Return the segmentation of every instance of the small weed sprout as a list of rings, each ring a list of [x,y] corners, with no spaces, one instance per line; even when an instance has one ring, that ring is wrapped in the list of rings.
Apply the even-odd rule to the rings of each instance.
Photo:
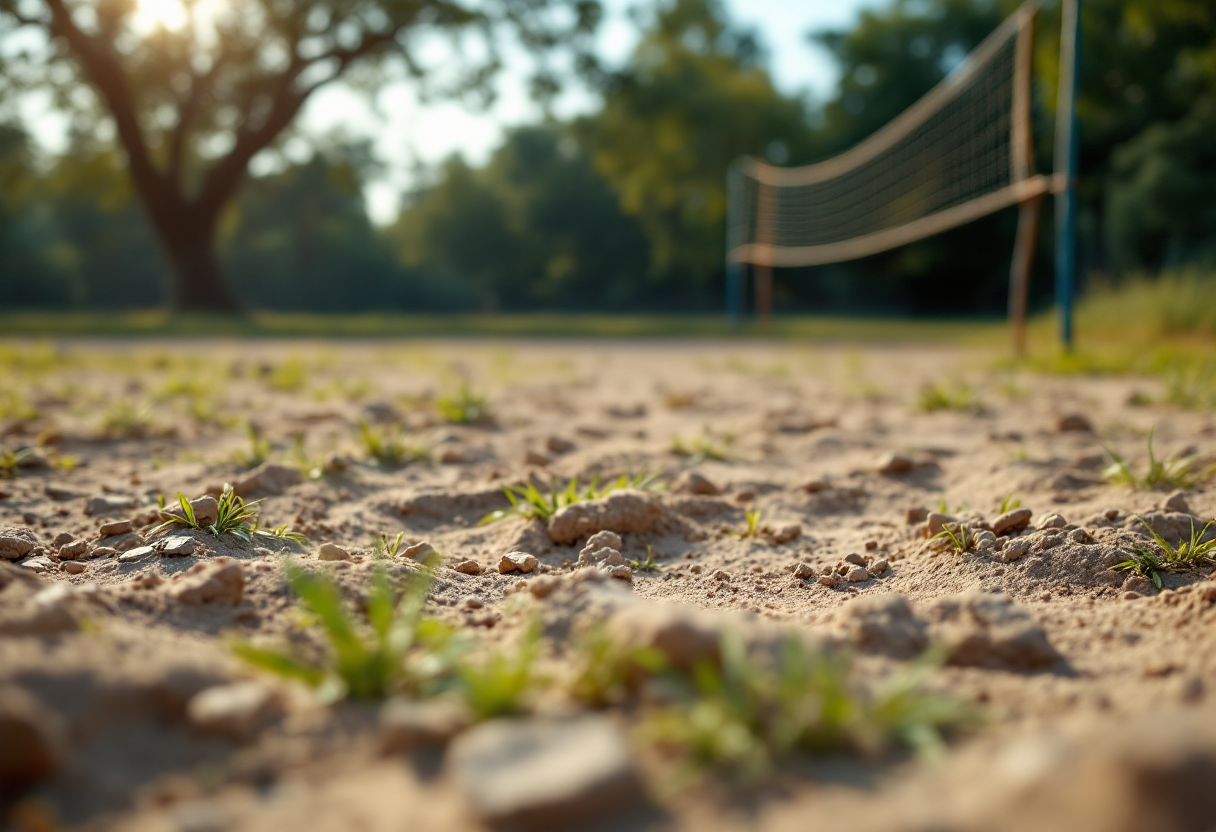
[[[734,437],[728,434],[718,437],[706,430],[699,436],[687,441],[677,436],[672,436],[670,452],[676,456],[690,457],[695,463],[709,459],[717,461],[728,461],[730,457],[730,450],[734,442]]]
[[[1012,495],[1009,495],[1002,498],[998,511],[999,514],[1004,514],[1015,509],[1021,507],[1023,502],[1020,498],[1016,498]]]
[[[398,533],[390,542],[388,535],[384,533],[373,535],[372,542],[372,554],[373,558],[379,560],[392,559],[397,557],[400,551],[405,532],[403,531]]]
[[[456,391],[439,397],[436,401],[437,408],[442,419],[447,422],[455,424],[472,424],[489,418],[490,414],[487,398],[474,392],[467,384],[463,384]]]
[[[934,535],[932,539],[948,539],[953,549],[958,553],[965,553],[971,550],[975,544],[975,535],[963,524],[945,523],[942,531]]]
[[[523,713],[528,709],[530,695],[541,681],[535,670],[541,632],[540,622],[535,620],[527,626],[517,647],[513,652],[497,650],[480,663],[462,663],[457,672],[460,689],[471,711],[480,718],[486,719]]]
[[[647,544],[647,555],[645,559],[640,561],[636,559],[631,560],[632,568],[638,572],[647,573],[656,573],[662,571],[662,566],[654,559],[652,546]]]
[[[686,761],[685,775],[694,776],[709,767],[726,769],[745,781],[754,781],[772,771],[776,759],[795,752],[824,753],[847,749],[873,755],[901,745],[928,755],[939,754],[943,746],[940,731],[973,720],[973,716],[959,703],[922,692],[923,682],[936,663],[929,657],[868,690],[854,679],[849,661],[840,655],[815,651],[791,637],[770,661],[750,656],[740,636],[727,630],[721,640],[721,668],[704,662],[695,669],[692,688],[685,690],[682,704],[650,718],[643,732],[661,746],[677,751]]]
[[[400,603],[395,602],[393,588],[382,569],[374,571],[366,605],[368,627],[359,627],[344,605],[340,591],[330,578],[311,575],[293,563],[289,570],[290,585],[314,620],[322,626],[329,648],[321,660],[305,658],[284,650],[262,647],[243,641],[233,641],[232,648],[238,657],[262,670],[315,687],[322,700],[331,702],[347,697],[359,699],[380,699],[401,691],[424,695],[436,691],[438,681],[454,671],[460,648],[450,628],[439,622],[421,617],[430,582],[429,569],[411,576]]]
[[[20,468],[24,467],[37,457],[36,448],[28,447],[14,451],[10,450],[0,451],[0,479],[9,479],[17,477]]]
[[[251,421],[247,424],[246,431],[249,442],[248,449],[235,451],[232,458],[234,462],[243,468],[250,469],[257,467],[268,460],[271,453],[271,443],[262,437],[259,428]]]
[[[741,530],[732,529],[728,527],[726,531],[741,538],[750,538],[757,537],[760,532],[760,522],[761,514],[759,510],[750,510],[745,513],[745,527]]]
[[[520,516],[525,518],[546,520],[568,505],[605,496],[614,491],[625,488],[652,491],[663,487],[658,481],[661,472],[645,472],[633,477],[622,475],[608,485],[600,487],[596,476],[585,489],[580,489],[578,478],[571,478],[563,491],[551,490],[548,495],[541,492],[531,483],[521,486],[503,486],[503,492],[511,504],[511,508],[492,511],[480,519],[479,525],[485,525],[512,516]]]
[[[297,392],[303,389],[307,381],[307,371],[303,362],[299,356],[292,356],[270,372],[269,383],[272,388],[284,392]]]
[[[111,403],[102,413],[102,429],[107,437],[119,439],[135,439],[144,437],[150,432],[152,425],[151,406],[146,404],[138,406],[125,399]]]
[[[939,383],[927,383],[919,389],[914,402],[915,408],[924,412],[951,411],[977,412],[982,408],[973,390],[965,384],[958,384],[952,387]]]
[[[420,444],[410,444],[405,441],[399,429],[374,430],[366,421],[360,419],[360,436],[368,456],[384,467],[393,467],[418,461],[426,457],[429,448]]]
[[[1184,456],[1172,455],[1163,460],[1157,459],[1153,449],[1155,427],[1149,431],[1147,442],[1148,458],[1148,468],[1143,475],[1136,474],[1125,459],[1111,446],[1103,445],[1112,462],[1103,471],[1103,476],[1113,483],[1133,488],[1184,488],[1192,486],[1200,479],[1190,474],[1198,458],[1197,454]]]

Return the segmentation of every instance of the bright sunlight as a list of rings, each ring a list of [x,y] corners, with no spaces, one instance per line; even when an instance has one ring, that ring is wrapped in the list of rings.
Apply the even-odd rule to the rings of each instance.
[[[181,0],[138,0],[134,23],[137,29],[143,31],[150,31],[158,28],[179,29],[185,24],[187,19],[186,10]]]

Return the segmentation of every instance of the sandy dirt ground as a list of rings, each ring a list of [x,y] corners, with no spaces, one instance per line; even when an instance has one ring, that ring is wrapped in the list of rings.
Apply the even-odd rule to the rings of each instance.
[[[893,345],[862,348],[714,342],[136,343],[8,344],[0,354],[0,451],[13,451],[0,491],[0,786],[6,830],[483,829],[1214,830],[1216,813],[1216,584],[1211,561],[1161,572],[1162,589],[1147,577],[1111,568],[1142,548],[1160,554],[1145,525],[1176,546],[1216,514],[1210,486],[1134,488],[1107,481],[1108,445],[1143,472],[1150,429],[1158,458],[1193,454],[1192,473],[1216,464],[1216,414],[1155,405],[1153,380],[1039,376],[1000,368],[998,356],[951,347]],[[643,730],[653,712],[676,705],[642,683],[601,709],[576,700],[563,683],[579,665],[578,644],[594,629],[615,644],[660,652],[670,667],[718,663],[721,633],[737,633],[756,662],[786,637],[826,654],[851,656],[858,685],[882,686],[926,651],[936,660],[924,687],[972,716],[935,755],[838,745],[822,754],[778,753],[760,778],[686,766],[684,755]],[[326,656],[316,620],[303,613],[288,583],[288,563],[333,580],[360,622],[378,569],[402,586],[436,558],[424,614],[464,636],[472,656],[510,656],[534,622],[542,622],[536,683],[516,716],[478,722],[451,699],[323,702],[312,690],[253,668],[233,655],[235,639]],[[308,542],[194,530],[158,532],[159,500],[220,494],[225,482],[257,504],[262,529],[288,524]],[[650,473],[656,480],[565,508],[548,521],[513,516],[502,486],[606,483]],[[407,460],[386,465],[369,458],[359,423],[378,435],[403,438]],[[444,420],[438,401],[465,388],[483,399],[463,423]],[[932,534],[953,521],[968,537],[965,553]],[[957,408],[923,409],[925,385],[936,385]],[[375,551],[374,539],[401,534],[397,555]],[[248,424],[268,446],[253,455]]]

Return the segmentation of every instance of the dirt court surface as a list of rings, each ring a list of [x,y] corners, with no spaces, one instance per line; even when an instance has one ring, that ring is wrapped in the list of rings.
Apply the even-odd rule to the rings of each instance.
[[[994,354],[901,344],[868,348],[711,342],[107,343],[9,344],[0,351],[0,452],[14,451],[0,489],[0,785],[6,830],[482,829],[1216,830],[1216,590],[1211,562],[1161,573],[1162,583],[1111,567],[1154,543],[1136,514],[1174,545],[1216,515],[1216,495],[1203,482],[1182,490],[1131,488],[1105,480],[1106,442],[1142,472],[1150,428],[1157,455],[1196,454],[1195,474],[1216,464],[1216,414],[1141,403],[1157,394],[1149,379],[1038,376],[999,369]],[[844,742],[825,754],[781,753],[757,780],[709,768],[690,779],[680,753],[642,730],[652,712],[672,705],[645,683],[598,709],[569,695],[579,641],[596,623],[612,642],[659,651],[671,667],[717,661],[720,632],[738,633],[754,659],[789,634],[820,651],[852,656],[858,682],[876,687],[927,650],[938,660],[924,686],[978,717],[945,733],[944,752],[914,755],[901,742],[867,754]],[[320,702],[310,689],[251,668],[232,653],[235,638],[324,657],[324,642],[288,587],[287,562],[333,579],[359,620],[376,570],[403,584],[432,548],[438,556],[424,612],[466,638],[472,655],[511,656],[533,621],[542,623],[536,683],[517,716],[477,722],[452,699]],[[175,530],[154,534],[161,497],[219,495],[225,482],[258,505],[262,529],[288,524],[309,542]],[[511,509],[502,486],[587,484],[662,472],[654,483],[574,504],[546,522],[513,516],[479,525],[489,512]],[[403,437],[405,460],[391,465],[369,459],[359,422],[380,437]],[[438,401],[464,388],[485,401],[465,401],[467,424],[445,420]],[[930,534],[954,520],[970,538],[964,553]],[[396,557],[373,551],[373,537],[404,532]],[[957,407],[927,411],[926,384]],[[245,431],[251,421],[265,447],[255,449]]]

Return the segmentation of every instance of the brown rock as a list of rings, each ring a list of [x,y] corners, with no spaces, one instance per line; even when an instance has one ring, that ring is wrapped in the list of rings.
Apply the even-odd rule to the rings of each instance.
[[[133,526],[130,520],[120,520],[107,522],[102,524],[99,529],[98,534],[99,539],[128,533],[133,531]]]
[[[915,616],[907,598],[898,594],[861,596],[842,608],[838,614],[839,620],[851,642],[860,648],[871,649],[888,654],[903,657],[910,657],[921,654],[930,643],[926,624]]]
[[[84,540],[76,540],[59,547],[57,554],[60,560],[74,560],[88,553],[89,546],[88,542]]]
[[[228,606],[237,606],[242,599],[245,582],[245,574],[239,562],[229,557],[220,557],[210,561],[197,564],[189,570],[185,579],[169,585],[169,595],[184,604],[191,605],[214,604]]]
[[[641,798],[641,790],[628,747],[619,728],[609,718],[597,715],[562,719],[499,719],[484,723],[460,735],[453,742],[446,759],[455,780],[465,792],[476,817],[488,826],[535,830],[572,830],[598,823],[636,804]]]
[[[907,473],[912,471],[914,467],[914,461],[906,456],[894,453],[890,453],[881,458],[876,465],[876,469],[878,473],[888,475],[894,475]]]
[[[547,531],[553,543],[569,545],[583,537],[604,530],[620,533],[653,531],[665,515],[658,500],[650,494],[630,489],[614,492],[603,498],[573,504],[561,509],[550,519]]]
[[[992,532],[999,536],[1022,530],[1029,526],[1032,513],[1029,508],[1018,508],[1005,513],[996,518],[992,523]]]
[[[1055,426],[1057,431],[1064,432],[1074,431],[1093,432],[1094,430],[1093,425],[1087,417],[1079,413],[1071,413],[1062,415],[1057,418]]]
[[[846,576],[846,580],[850,582],[862,582],[868,580],[872,577],[869,571],[865,567],[855,566],[849,570]]]
[[[800,524],[793,523],[791,524],[786,524],[778,528],[770,534],[770,538],[773,543],[777,545],[781,545],[792,541],[796,539],[801,535],[802,529]]]
[[[108,494],[93,497],[87,500],[84,506],[84,514],[91,516],[115,516],[136,508],[136,501],[134,497],[121,495]]]
[[[536,571],[538,564],[537,558],[529,553],[519,552],[509,552],[503,555],[498,566],[499,573],[504,574],[516,572],[529,573]]]
[[[75,575],[84,573],[87,569],[86,565],[77,561],[68,561],[62,564],[61,568],[66,574]]]
[[[207,688],[191,697],[187,704],[187,718],[195,728],[205,733],[219,735],[238,741],[246,741],[252,738],[275,714],[278,709],[278,701],[274,693],[260,683],[253,681],[241,681]]]
[[[816,574],[814,568],[805,563],[798,563],[794,569],[793,576],[798,579],[809,579],[814,578]]]
[[[926,537],[932,537],[940,533],[944,530],[946,523],[958,523],[958,518],[953,515],[937,512],[930,512],[926,518]]]
[[[674,490],[680,491],[695,495],[714,496],[720,493],[718,486],[700,474],[694,471],[687,471],[679,477],[676,481]]]
[[[347,561],[351,559],[351,555],[344,549],[331,542],[322,543],[318,550],[318,559],[322,561]]]
[[[538,452],[531,450],[527,450],[524,455],[524,465],[532,465],[540,467],[547,467],[551,461],[547,456]]]
[[[907,509],[905,513],[905,521],[907,525],[914,525],[923,522],[927,519],[929,513],[928,509],[921,507],[913,507]]]
[[[460,700],[444,697],[420,701],[398,698],[389,699],[380,709],[380,751],[385,754],[394,754],[419,746],[442,745],[473,722],[468,710]]]
[[[0,689],[0,794],[30,786],[55,774],[63,763],[66,730],[58,716],[41,705],[33,696],[18,687],[6,686]]]
[[[551,436],[546,439],[546,447],[549,452],[556,454],[563,454],[574,450],[576,446],[573,442],[556,436]]]
[[[948,664],[1025,670],[1052,666],[1062,659],[1049,642],[1045,633],[1026,610],[1004,594],[977,591],[938,598],[925,605],[926,616],[930,622],[931,641],[945,646]]]
[[[454,565],[453,568],[456,572],[469,575],[481,575],[484,570],[478,562],[473,560],[464,560]]]
[[[1163,511],[1187,514],[1193,514],[1186,497],[1185,492],[1179,490],[1172,493],[1164,500],[1161,507]]]
[[[38,539],[34,531],[27,528],[9,527],[0,529],[0,559],[14,560],[27,556],[38,544]]]

